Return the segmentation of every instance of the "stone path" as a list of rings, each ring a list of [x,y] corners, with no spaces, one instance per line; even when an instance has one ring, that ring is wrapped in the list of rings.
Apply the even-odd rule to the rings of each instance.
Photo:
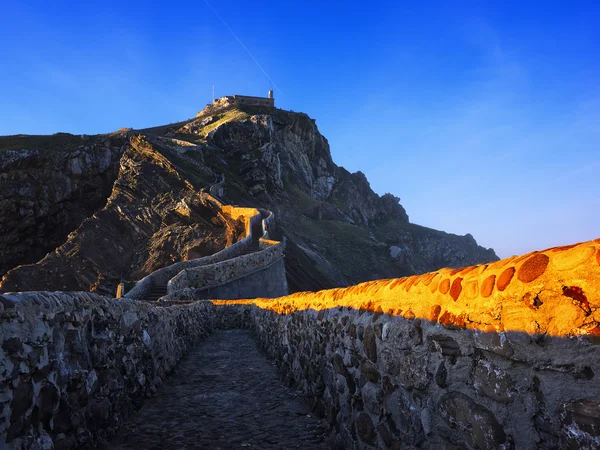
[[[111,449],[231,449],[235,448],[258,449],[321,449],[330,448],[326,442],[324,424],[310,414],[306,405],[289,389],[283,386],[274,365],[260,350],[247,330],[217,331],[202,342],[181,362],[177,370],[159,389],[155,396],[147,400],[141,410],[133,415],[127,423],[122,426],[112,444]]]

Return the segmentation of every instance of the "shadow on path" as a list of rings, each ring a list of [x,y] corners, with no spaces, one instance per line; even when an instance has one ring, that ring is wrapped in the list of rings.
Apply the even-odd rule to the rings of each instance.
[[[290,389],[284,387],[277,374],[275,365],[259,350],[258,346],[247,330],[217,331],[193,349],[151,399],[123,425],[111,445],[111,449],[230,449],[234,448],[275,449],[314,449],[329,448],[324,437],[325,428],[321,421],[310,415],[308,408]]]

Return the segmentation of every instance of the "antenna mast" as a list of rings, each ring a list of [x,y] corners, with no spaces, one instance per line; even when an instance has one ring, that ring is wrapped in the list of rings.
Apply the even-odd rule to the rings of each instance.
[[[214,87],[214,83],[212,86],[212,98],[213,104],[215,100]]]

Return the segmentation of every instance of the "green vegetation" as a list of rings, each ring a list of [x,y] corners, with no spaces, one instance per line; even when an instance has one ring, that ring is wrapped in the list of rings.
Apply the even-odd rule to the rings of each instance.
[[[374,267],[381,266],[381,262],[386,259],[385,249],[376,245],[369,235],[369,230],[346,222],[327,220],[314,220],[301,215],[298,221],[286,224],[295,234],[310,242],[314,242],[318,246],[326,250],[324,255],[350,282],[354,282],[365,279],[365,274],[372,274]]]
[[[221,114],[217,115],[217,119],[203,127],[199,134],[201,136],[206,138],[209,133],[221,125],[228,122],[238,121],[242,121],[250,117],[247,113],[246,113],[237,109],[230,109]]]
[[[57,133],[53,135],[22,135],[0,136],[0,151],[7,150],[18,150],[22,149],[29,150],[67,150],[74,149],[82,145],[86,145],[91,143],[101,135],[89,136],[89,141],[83,141],[79,135],[74,135],[66,133]]]
[[[302,211],[307,212],[317,207],[322,203],[319,201],[314,199],[307,194],[294,184],[286,180],[283,181],[285,191],[288,192],[293,199],[294,204]]]
[[[147,128],[136,130],[144,134],[165,135],[169,131],[178,129],[182,127],[195,119],[188,119],[183,121],[169,124],[165,125]]]
[[[396,242],[409,232],[412,238],[424,238],[431,237],[433,238],[456,239],[462,238],[459,236],[411,223],[402,222],[395,219],[390,219],[376,223],[377,229],[374,234],[377,239],[388,242]]]
[[[377,246],[375,242],[370,238],[370,231],[366,228],[360,227],[346,222],[331,220],[319,220],[313,219],[304,214],[315,209],[321,202],[313,199],[290,182],[285,182],[285,188],[292,198],[292,203],[297,211],[293,221],[286,221],[285,228],[303,241],[313,243],[325,250],[324,256],[335,267],[351,282],[365,281],[365,274],[372,274],[374,267],[381,266],[387,259],[385,248]]]

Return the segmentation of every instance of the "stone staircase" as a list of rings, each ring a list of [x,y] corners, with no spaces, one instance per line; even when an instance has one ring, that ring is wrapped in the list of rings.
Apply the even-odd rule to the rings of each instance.
[[[255,253],[260,251],[259,241],[263,234],[262,224],[258,224],[252,228],[253,240],[246,248],[241,254],[244,255]]]
[[[156,301],[160,298],[166,295],[167,295],[167,285],[154,285],[153,283],[152,289],[146,300],[152,301]]]

